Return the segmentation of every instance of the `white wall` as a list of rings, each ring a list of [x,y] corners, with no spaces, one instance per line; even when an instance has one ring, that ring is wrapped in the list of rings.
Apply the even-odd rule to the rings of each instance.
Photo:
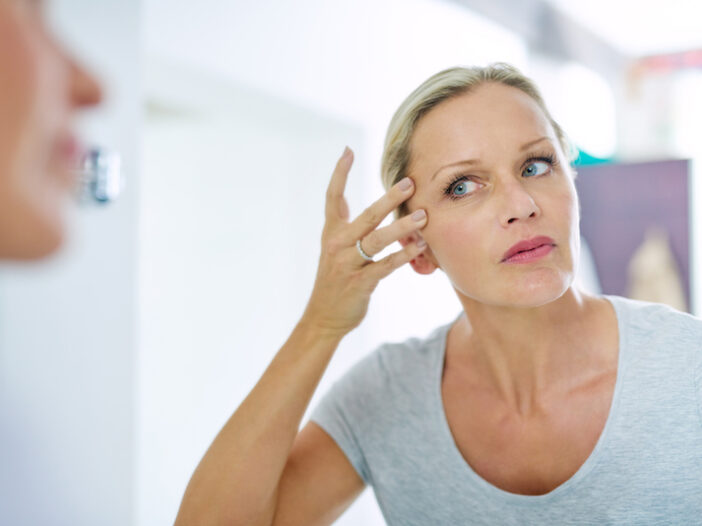
[[[172,68],[160,68],[151,90],[145,127],[140,254],[142,332],[140,370],[139,442],[140,446],[139,524],[166,524],[172,522],[189,476],[224,420],[246,396],[303,311],[313,281],[324,214],[323,201],[328,167],[347,139],[361,144],[364,138],[360,129],[272,97]],[[189,92],[170,96],[168,84],[182,86],[185,81]]]
[[[106,106],[82,121],[82,136],[87,142],[113,148],[121,153],[129,184],[120,201],[105,208],[84,208],[72,215],[73,235],[65,250],[48,262],[31,266],[3,266],[0,270],[0,467],[0,523],[11,525],[125,525],[133,522],[134,436],[134,353],[137,337],[135,321],[136,235],[138,144],[135,132],[139,126],[139,38],[140,11],[138,0],[105,1],[57,0],[50,2],[50,19],[64,39],[83,56],[108,86]]]
[[[211,440],[252,387],[298,320],[311,291],[318,258],[326,186],[335,162],[346,143],[356,151],[356,159],[346,192],[353,218],[383,193],[378,170],[385,129],[399,102],[426,77],[448,66],[503,60],[525,67],[525,51],[520,41],[507,32],[453,4],[423,0],[328,2],[320,0],[256,2],[174,2],[146,1],[145,34],[150,117],[146,125],[141,215],[142,349],[140,358],[139,475],[138,524],[165,524],[172,521],[189,476]],[[374,294],[365,322],[343,341],[310,404],[311,409],[333,380],[380,342],[424,334],[457,313],[459,303],[441,272],[422,278],[406,267],[382,282]],[[382,524],[372,492],[367,491],[337,524]],[[401,248],[396,243],[381,255]]]

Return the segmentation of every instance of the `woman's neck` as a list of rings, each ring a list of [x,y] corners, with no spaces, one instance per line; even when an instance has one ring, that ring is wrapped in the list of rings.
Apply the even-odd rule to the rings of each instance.
[[[542,306],[529,309],[506,308],[480,303],[470,299],[462,301],[466,315],[460,318],[451,329],[447,343],[446,366],[457,368],[474,382],[480,382],[481,386],[494,392],[494,396],[519,414],[526,415],[538,410],[538,406],[553,397],[563,395],[611,368],[613,358],[611,345],[603,345],[604,341],[617,341],[611,334],[613,326],[616,332],[616,316],[607,300],[588,295],[571,288],[558,299]]]

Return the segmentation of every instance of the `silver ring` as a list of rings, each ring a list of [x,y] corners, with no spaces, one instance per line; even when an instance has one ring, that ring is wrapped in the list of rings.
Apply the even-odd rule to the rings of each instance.
[[[372,256],[370,256],[364,252],[361,246],[361,241],[360,239],[356,241],[356,246],[357,248],[359,253],[365,260],[373,262],[374,261]]]

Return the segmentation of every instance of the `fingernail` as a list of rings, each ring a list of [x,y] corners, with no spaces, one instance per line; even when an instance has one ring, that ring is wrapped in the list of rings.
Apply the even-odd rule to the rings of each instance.
[[[342,154],[341,158],[345,158],[349,155],[351,150],[347,147],[349,146],[345,146],[345,148]]]
[[[421,240],[418,240],[416,244],[417,244],[418,247],[422,247],[426,246],[426,241],[423,239],[419,239]]]
[[[426,217],[426,212],[422,209],[415,211],[412,215],[412,219],[415,221],[420,221]]]
[[[404,177],[398,184],[398,185],[401,190],[406,190],[410,188],[412,184],[412,183],[409,177]]]

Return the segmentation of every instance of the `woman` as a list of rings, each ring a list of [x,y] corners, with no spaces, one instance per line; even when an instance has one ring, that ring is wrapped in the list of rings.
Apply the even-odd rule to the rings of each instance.
[[[579,206],[567,137],[551,117],[533,83],[513,67],[500,63],[484,68],[454,68],[438,73],[417,88],[399,108],[389,126],[381,170],[387,193],[350,223],[343,192],[352,157],[348,149],[339,161],[329,185],[321,257],[315,285],[304,316],[252,391],[220,432],[192,476],[176,524],[330,524],[371,484],[388,524],[693,524],[702,516],[702,320],[664,306],[612,296],[590,297],[573,286],[579,252]],[[358,363],[330,389],[299,434],[297,429],[310,399],[340,340],[361,322],[378,281],[408,261],[419,275],[441,269],[451,281],[464,311],[426,338],[382,345]],[[368,259],[398,239],[404,249],[374,263]],[[397,220],[385,228],[375,229],[393,209]]]
[[[102,96],[96,81],[71,58],[46,30],[39,2],[27,0],[0,0],[0,259],[37,259],[53,253],[61,246],[65,236],[64,207],[74,188],[78,149],[71,132],[72,119],[79,108],[97,104]]]

